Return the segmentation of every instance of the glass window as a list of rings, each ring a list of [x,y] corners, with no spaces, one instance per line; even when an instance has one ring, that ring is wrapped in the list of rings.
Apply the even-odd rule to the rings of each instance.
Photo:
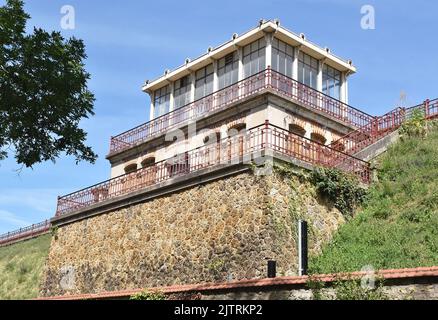
[[[291,78],[292,74],[294,55],[294,48],[282,41],[274,38],[272,44],[272,63],[271,61],[272,69]]]
[[[190,101],[190,97],[191,85],[190,76],[188,75],[175,81],[174,88],[174,109],[181,107],[189,103]]]
[[[324,93],[334,98],[339,100],[340,98],[341,80],[341,72],[329,66],[324,64],[323,69],[323,84],[322,88],[323,92]]]
[[[299,53],[298,70],[298,81],[315,89],[317,88],[318,61],[318,60],[302,52]]]
[[[206,96],[212,93],[213,91],[213,75],[214,73],[213,64],[211,64],[197,71],[195,75],[196,79],[195,84],[195,100],[197,100]]]
[[[170,86],[168,85],[166,86],[161,88],[155,91],[154,96],[154,118],[156,118],[169,112],[170,106]]]
[[[218,62],[218,89],[222,89],[235,83],[238,81],[238,67],[239,63],[238,56],[237,52],[233,52],[222,58]]]
[[[243,48],[243,60],[244,76],[245,78],[255,74],[265,69],[265,65],[266,43],[265,38],[262,38],[248,45]]]

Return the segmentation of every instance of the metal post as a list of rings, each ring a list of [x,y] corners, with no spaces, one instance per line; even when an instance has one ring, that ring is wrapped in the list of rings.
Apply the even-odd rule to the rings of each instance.
[[[305,275],[307,275],[308,267],[308,226],[307,222],[303,220],[299,220],[298,223],[298,244],[299,266],[299,274],[300,276]]]
[[[275,278],[276,276],[276,261],[274,260],[268,260],[268,267],[267,274],[268,278]]]
[[[430,100],[428,99],[424,102],[425,108],[425,118],[427,119],[429,116],[429,104]]]

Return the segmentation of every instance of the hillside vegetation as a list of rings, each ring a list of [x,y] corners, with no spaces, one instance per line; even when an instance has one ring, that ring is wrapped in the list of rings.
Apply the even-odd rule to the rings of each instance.
[[[390,147],[388,151],[377,160],[379,181],[371,186],[361,210],[347,223],[342,226],[332,240],[323,250],[322,255],[311,257],[310,266],[311,271],[325,273],[361,270],[365,266],[371,266],[375,269],[394,268],[405,268],[438,265],[438,131],[436,123],[421,124],[417,123],[411,123],[401,130],[405,132],[400,141]],[[428,130],[422,130],[427,126]]]
[[[17,243],[6,247],[0,247],[0,299],[28,299],[37,297],[42,273],[45,260],[48,254],[51,237],[50,233],[34,239]]]

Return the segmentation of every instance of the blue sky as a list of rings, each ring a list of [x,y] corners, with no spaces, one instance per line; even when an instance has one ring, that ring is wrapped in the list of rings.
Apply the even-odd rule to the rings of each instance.
[[[149,116],[149,98],[139,90],[145,79],[152,79],[162,74],[165,69],[180,66],[187,57],[194,58],[205,52],[209,46],[215,46],[228,40],[234,32],[241,33],[255,27],[260,18],[270,19],[279,18],[283,26],[297,33],[304,32],[308,39],[322,46],[330,47],[332,52],[342,57],[352,59],[359,71],[349,81],[350,104],[375,115],[382,114],[391,109],[398,103],[401,90],[407,93],[407,104],[413,104],[437,96],[438,52],[436,15],[438,2],[428,0],[405,1],[395,0],[365,1],[360,0],[230,1],[149,1],[57,0],[27,0],[25,8],[32,18],[28,27],[38,26],[51,30],[60,30],[61,6],[72,5],[76,12],[76,30],[62,31],[66,37],[75,36],[84,39],[88,52],[87,70],[93,75],[88,87],[96,94],[95,116],[81,123],[88,133],[88,142],[100,156],[95,165],[84,163],[76,165],[73,159],[63,157],[55,163],[46,163],[17,172],[18,167],[13,158],[0,162],[0,234],[54,216],[57,196],[109,179],[110,167],[105,157],[109,147],[109,137],[147,121]],[[360,25],[362,5],[375,6],[376,16],[376,30],[363,30]]]

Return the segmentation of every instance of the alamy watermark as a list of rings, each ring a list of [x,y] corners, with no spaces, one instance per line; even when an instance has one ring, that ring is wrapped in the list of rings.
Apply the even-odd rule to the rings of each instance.
[[[362,16],[360,24],[362,29],[365,30],[375,30],[376,26],[375,10],[374,6],[370,5],[363,5],[361,8],[360,13],[364,16]]]
[[[361,281],[361,286],[362,288],[367,290],[371,290],[375,289],[376,285],[376,273],[372,265],[365,265],[360,271],[366,273],[362,276]]]
[[[71,5],[65,5],[61,7],[60,12],[62,16],[60,21],[60,25],[62,29],[67,30],[74,30],[76,26],[76,15],[75,8]]]

